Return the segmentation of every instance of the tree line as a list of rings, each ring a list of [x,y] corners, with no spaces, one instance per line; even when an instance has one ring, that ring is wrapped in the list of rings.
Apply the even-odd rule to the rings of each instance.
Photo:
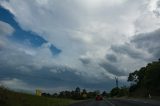
[[[108,94],[106,91],[103,91],[101,94],[99,90],[93,91],[87,91],[86,89],[82,89],[81,91],[80,87],[76,87],[76,89],[71,91],[67,91],[66,89],[66,91],[62,91],[58,93],[51,94],[47,93],[42,93],[42,96],[59,98],[69,98],[77,100],[82,100],[86,99],[95,98],[97,94],[98,95],[99,94],[105,97],[109,95]]]

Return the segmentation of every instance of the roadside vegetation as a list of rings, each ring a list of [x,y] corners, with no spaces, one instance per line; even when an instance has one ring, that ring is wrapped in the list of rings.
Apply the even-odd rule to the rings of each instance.
[[[9,90],[3,87],[0,87],[0,106],[67,106],[72,103],[74,102],[74,101],[70,99],[54,98],[50,98],[41,96],[37,96],[28,94],[19,93],[12,91]]]
[[[160,59],[157,61],[153,61],[155,62],[150,63],[146,66],[141,68],[142,69],[137,70],[132,73],[129,74],[128,81],[131,82],[131,87],[130,85],[129,91],[131,96],[141,96],[145,97],[152,96],[160,96]]]
[[[5,88],[6,87],[0,87],[0,106],[67,106],[76,102],[79,102],[83,100],[92,99],[98,94],[100,94],[100,91],[99,91],[88,92],[84,89],[81,90],[78,86],[75,90],[69,91],[60,91],[62,92],[52,94],[48,93],[41,93],[41,96],[39,96],[28,94],[15,92]],[[105,96],[108,94],[104,91],[103,93],[102,91],[102,95]]]
[[[42,96],[54,98],[66,98],[74,100],[84,100],[91,99],[95,99],[96,95],[100,95],[99,94],[105,97],[109,95],[106,91],[103,91],[102,94],[99,90],[91,91],[87,91],[86,89],[82,89],[82,90],[78,87],[75,88],[77,89],[70,91],[62,91],[58,93],[51,94],[47,93],[42,93]]]
[[[110,93],[110,96],[113,97],[126,97],[124,96],[131,97],[135,97],[146,98],[150,98],[159,99],[160,95],[160,59],[157,61],[153,61],[152,63],[148,63],[145,67],[140,68],[140,69],[133,72],[129,74],[128,78],[128,82],[130,82],[130,86],[128,87],[120,87],[122,88],[117,87],[113,88]]]

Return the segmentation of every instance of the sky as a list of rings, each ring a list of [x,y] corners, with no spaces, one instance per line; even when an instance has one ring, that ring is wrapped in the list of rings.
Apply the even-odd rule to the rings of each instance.
[[[32,91],[33,93],[37,89],[41,89],[42,91],[53,92],[57,92],[63,90],[71,90],[78,86],[81,88],[85,88],[89,90],[106,90],[108,91],[115,87],[115,77],[118,77],[120,86],[128,85],[127,80],[128,74],[137,70],[146,65],[147,63],[158,60],[160,57],[160,0],[0,0],[0,85],[16,90]]]

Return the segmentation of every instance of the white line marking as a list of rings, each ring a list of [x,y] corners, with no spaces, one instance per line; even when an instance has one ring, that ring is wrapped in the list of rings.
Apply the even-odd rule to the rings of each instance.
[[[143,102],[147,104],[149,102]]]
[[[112,106],[114,106],[116,105],[107,100],[104,100]]]
[[[144,101],[144,102],[137,100],[127,99],[134,102],[139,102],[147,104],[149,102]]]

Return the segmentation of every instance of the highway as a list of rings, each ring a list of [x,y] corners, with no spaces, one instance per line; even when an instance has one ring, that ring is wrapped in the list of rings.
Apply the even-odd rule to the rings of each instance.
[[[158,101],[150,100],[146,100],[132,99],[106,99],[102,101],[100,101],[90,100],[77,103],[70,105],[71,106],[160,106],[160,102]]]

